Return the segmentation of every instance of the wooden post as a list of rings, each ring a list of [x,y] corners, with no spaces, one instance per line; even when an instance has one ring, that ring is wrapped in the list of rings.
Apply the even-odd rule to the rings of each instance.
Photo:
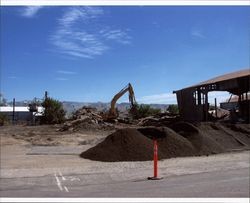
[[[198,105],[201,105],[201,92],[199,87],[198,92]]]
[[[208,101],[208,94],[207,87],[205,87],[205,121],[209,120],[208,119],[208,112],[209,108]]]
[[[217,99],[215,97],[215,113],[216,119],[218,117],[217,112]]]

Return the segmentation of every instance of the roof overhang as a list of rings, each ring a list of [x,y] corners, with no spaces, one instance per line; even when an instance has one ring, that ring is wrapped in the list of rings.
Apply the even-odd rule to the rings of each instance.
[[[173,93],[177,93],[177,92],[190,89],[197,88],[204,86],[213,85],[213,84],[217,84],[225,82],[230,82],[230,80],[232,81],[236,79],[236,80],[238,79],[245,78],[249,80],[250,74],[250,68],[246,69],[230,73],[219,76],[205,81],[199,83],[195,85],[184,88],[179,90],[173,91]],[[248,86],[249,88],[249,85]]]

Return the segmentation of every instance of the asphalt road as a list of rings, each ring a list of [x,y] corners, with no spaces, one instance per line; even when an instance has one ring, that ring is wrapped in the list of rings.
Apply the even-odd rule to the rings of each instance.
[[[187,175],[166,177],[161,180],[151,181],[144,179],[140,179],[124,181],[112,181],[107,174],[93,174],[91,177],[87,174],[82,174],[64,175],[60,173],[40,177],[12,178],[2,178],[1,181],[0,196],[3,197],[83,197],[159,197],[201,197],[205,198],[210,197],[249,197],[249,168],[241,168],[243,169],[217,171]],[[85,180],[89,178],[93,180],[90,182]],[[99,179],[106,179],[103,182]]]

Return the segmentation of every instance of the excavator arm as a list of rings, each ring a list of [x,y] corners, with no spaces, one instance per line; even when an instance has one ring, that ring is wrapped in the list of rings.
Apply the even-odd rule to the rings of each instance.
[[[115,118],[119,115],[118,114],[116,111],[115,105],[116,105],[117,100],[121,97],[128,91],[129,93],[129,100],[131,104],[131,108],[132,107],[136,104],[134,92],[131,84],[130,83],[119,92],[115,95],[111,101],[111,107],[109,111],[109,116],[107,117],[111,118]]]

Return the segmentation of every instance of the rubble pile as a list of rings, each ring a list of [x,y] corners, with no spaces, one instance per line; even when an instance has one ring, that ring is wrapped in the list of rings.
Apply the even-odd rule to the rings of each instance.
[[[208,111],[209,113],[210,118],[211,120],[218,119],[229,119],[230,113],[230,111],[225,109],[219,108],[217,108],[217,112],[215,109],[212,109]]]
[[[163,126],[167,126],[169,124],[174,123],[180,120],[179,116],[169,113],[163,113],[153,116],[151,116],[140,119],[139,120],[137,124],[139,126],[154,126],[158,127]]]
[[[178,114],[174,114],[167,112],[163,113],[161,113],[156,115],[143,118],[139,119],[137,123],[138,126],[153,126],[157,127],[168,126],[180,121],[181,121],[180,117]],[[214,109],[209,111],[209,118],[211,121],[224,120],[228,120],[229,118],[230,112],[227,110],[219,108],[217,108],[217,113]]]
[[[89,130],[94,129],[99,129],[106,130],[113,129],[113,125],[104,121],[100,113],[96,108],[88,107],[85,106],[80,109],[79,109],[73,114],[72,119],[72,120],[65,122],[61,128],[60,127],[60,131],[68,131],[66,130],[73,131],[77,131],[81,129],[85,129]]]
[[[83,106],[83,107],[79,109],[74,113],[72,117],[74,118],[72,119],[81,119],[87,117],[85,116],[90,116],[96,119],[96,120],[100,119],[99,120],[103,118],[99,115],[99,113],[96,108],[85,106]]]

